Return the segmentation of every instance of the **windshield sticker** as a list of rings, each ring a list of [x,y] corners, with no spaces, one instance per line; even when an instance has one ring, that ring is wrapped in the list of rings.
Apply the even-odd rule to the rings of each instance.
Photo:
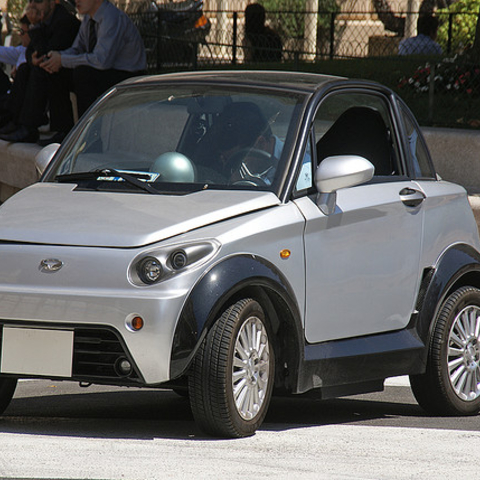
[[[123,173],[134,177],[141,181],[149,183],[153,183],[160,177],[160,173],[155,173],[139,171],[117,170],[119,173]],[[100,176],[96,179],[101,181],[122,182],[126,181],[122,177],[118,176]]]

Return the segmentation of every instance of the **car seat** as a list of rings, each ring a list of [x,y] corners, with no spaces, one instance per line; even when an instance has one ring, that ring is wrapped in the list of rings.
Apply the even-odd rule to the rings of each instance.
[[[375,168],[375,175],[380,176],[393,175],[394,171],[392,157],[392,149],[389,131],[380,113],[371,107],[355,106],[342,113],[316,145],[318,163],[330,156],[352,154],[362,156],[371,162]]]

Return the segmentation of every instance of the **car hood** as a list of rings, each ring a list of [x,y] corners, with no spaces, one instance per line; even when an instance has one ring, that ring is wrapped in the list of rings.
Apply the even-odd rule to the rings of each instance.
[[[69,184],[39,183],[20,191],[0,207],[0,241],[63,245],[115,247],[135,247],[150,244],[223,220],[279,204],[278,196],[270,192],[204,190],[186,195],[161,195],[81,191],[75,191],[75,185]]]

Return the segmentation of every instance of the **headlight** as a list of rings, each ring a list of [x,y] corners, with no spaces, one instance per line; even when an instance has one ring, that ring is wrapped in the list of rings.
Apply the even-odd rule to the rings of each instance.
[[[134,259],[129,270],[129,280],[135,285],[140,286],[151,285],[168,279],[185,271],[203,264],[210,260],[220,249],[220,243],[214,239],[204,241],[186,244],[180,244],[165,246],[161,248],[153,249],[143,253]]]
[[[188,262],[188,258],[186,254],[183,250],[178,250],[180,251],[175,251],[170,257],[170,262],[172,266],[173,269],[178,270],[182,269],[186,266]]]
[[[162,278],[163,269],[161,264],[158,259],[152,256],[147,256],[142,259],[137,265],[137,272],[138,276],[143,283],[148,284],[152,284],[157,282]]]

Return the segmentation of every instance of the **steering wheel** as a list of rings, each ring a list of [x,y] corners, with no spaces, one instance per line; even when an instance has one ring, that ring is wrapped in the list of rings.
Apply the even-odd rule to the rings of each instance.
[[[265,179],[268,174],[274,167],[272,163],[273,157],[271,154],[263,150],[251,148],[243,148],[231,156],[224,169],[231,174],[232,185],[267,186]]]

